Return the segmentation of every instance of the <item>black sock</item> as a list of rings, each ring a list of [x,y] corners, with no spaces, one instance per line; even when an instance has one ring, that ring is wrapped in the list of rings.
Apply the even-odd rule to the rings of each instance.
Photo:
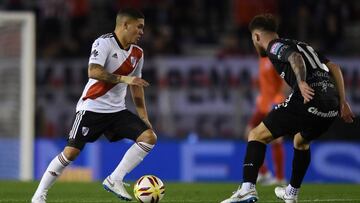
[[[292,166],[292,173],[290,183],[292,187],[296,188],[300,188],[302,182],[307,170],[310,163],[311,157],[310,149],[306,150],[298,150],[294,148],[294,154]]]
[[[260,168],[263,163],[266,151],[266,145],[260,142],[256,141],[249,141],[247,145],[247,149],[244,162],[243,169],[243,182],[250,182],[254,184],[256,184],[256,182],[258,174]]]

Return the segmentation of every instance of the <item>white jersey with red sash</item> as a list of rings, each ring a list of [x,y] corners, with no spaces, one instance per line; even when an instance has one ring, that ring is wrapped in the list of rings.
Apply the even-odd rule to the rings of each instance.
[[[123,49],[119,41],[114,33],[109,33],[102,36],[95,40],[92,46],[91,54],[89,60],[89,64],[98,64],[104,67],[107,72],[120,75],[133,76],[141,77],[141,72],[143,65],[144,58],[143,55],[143,50],[139,47],[135,45],[131,45],[128,50]],[[125,103],[125,99],[127,88],[127,84],[123,83],[113,84],[89,78],[89,79],[77,104],[76,111],[86,110],[101,113],[108,113],[117,112],[126,109]]]

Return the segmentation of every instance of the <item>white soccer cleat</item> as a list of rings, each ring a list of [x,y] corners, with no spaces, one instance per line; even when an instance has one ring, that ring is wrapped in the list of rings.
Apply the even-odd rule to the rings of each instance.
[[[103,185],[104,189],[108,191],[108,192],[112,192],[114,194],[119,198],[126,201],[131,201],[132,199],[131,195],[128,193],[124,186],[125,184],[126,183],[111,180],[110,176],[109,176],[103,181]]]
[[[250,190],[246,191],[241,190],[240,186],[236,192],[234,192],[234,193],[231,197],[227,199],[222,201],[221,203],[253,203],[258,201],[258,196],[257,192],[255,188]]]
[[[31,201],[31,203],[46,203],[46,193],[45,193],[41,195],[36,197],[34,196]]]
[[[298,196],[296,195],[297,196],[287,195],[286,192],[286,186],[280,186],[275,188],[275,194],[277,197],[277,198],[282,200],[286,203],[297,203],[298,201],[297,202]]]

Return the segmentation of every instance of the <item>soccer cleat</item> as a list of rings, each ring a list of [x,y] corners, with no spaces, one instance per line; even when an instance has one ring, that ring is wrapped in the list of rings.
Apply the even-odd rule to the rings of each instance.
[[[124,186],[126,184],[122,182],[116,181],[111,180],[110,176],[109,176],[103,181],[103,185],[104,189],[108,191],[108,192],[112,192],[114,194],[119,198],[126,201],[131,201],[132,199],[132,198],[128,192],[126,190]]]
[[[298,199],[297,195],[295,196],[287,195],[286,192],[286,186],[279,186],[281,187],[276,187],[275,190],[275,194],[277,197],[277,198],[282,200],[286,203],[295,203],[299,202],[296,200]]]
[[[235,192],[234,193],[231,197],[227,199],[222,201],[221,203],[252,203],[257,202],[259,198],[258,197],[257,192],[255,188],[253,189],[247,190],[249,191],[243,191],[239,186],[239,189]]]
[[[34,196],[31,201],[31,203],[46,203],[46,193],[43,194],[37,197]]]

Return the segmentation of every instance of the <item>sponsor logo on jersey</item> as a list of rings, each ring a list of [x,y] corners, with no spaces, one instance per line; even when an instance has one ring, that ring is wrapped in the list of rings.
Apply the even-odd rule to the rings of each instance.
[[[112,57],[117,59],[118,58],[117,53],[114,53],[112,56]]]
[[[136,64],[136,61],[137,63],[136,57],[131,56],[130,59],[131,64],[134,68]]]
[[[99,54],[97,50],[95,49],[91,52],[91,56],[97,57]]]
[[[316,107],[309,107],[308,110],[308,112],[313,114],[317,116],[325,118],[334,117],[338,116],[338,111],[336,110],[332,110],[327,112],[323,112],[319,111]]]
[[[277,42],[273,44],[270,50],[270,54],[271,53],[275,55],[277,55],[278,52],[283,45],[284,47],[284,44],[279,42]]]
[[[277,53],[279,60],[283,54],[283,52],[290,46],[286,45],[284,45],[280,47]]]
[[[290,102],[291,98],[293,94],[292,92],[284,102],[279,104],[276,106],[275,105],[275,109],[278,109],[283,107],[287,107],[289,102]]]
[[[82,127],[82,132],[83,136],[86,136],[88,134],[89,130],[89,128],[87,127]]]
[[[99,41],[96,40],[93,44],[93,48],[95,48],[99,46]]]
[[[326,80],[322,81],[313,83],[310,84],[310,87],[321,87],[321,91],[323,92],[327,92],[327,88],[335,88],[335,85],[331,83]]]
[[[328,72],[315,71],[315,73],[314,71],[308,79],[310,80],[316,78],[324,78],[328,79],[330,77]]]

